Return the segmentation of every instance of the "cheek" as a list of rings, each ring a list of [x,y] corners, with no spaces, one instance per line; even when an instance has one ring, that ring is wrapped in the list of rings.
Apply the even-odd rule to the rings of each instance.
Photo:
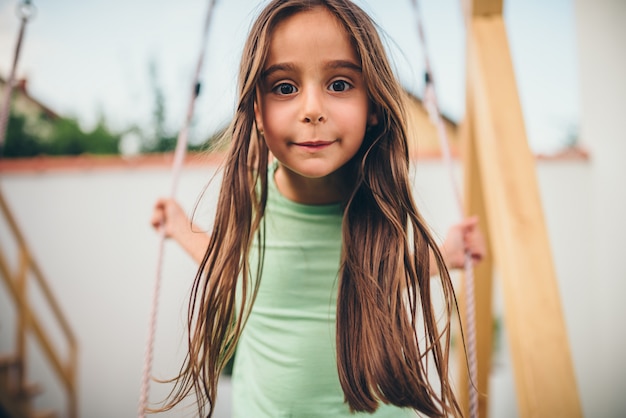
[[[285,127],[285,123],[289,118],[288,112],[280,106],[280,104],[264,102],[263,105],[263,110],[258,112],[257,119],[260,120],[266,134],[267,135],[279,131]]]
[[[285,123],[281,120],[279,115],[273,115],[272,112],[268,112],[265,108],[263,114],[260,118],[262,120],[263,130],[263,139],[271,152],[275,154],[283,141],[281,139],[285,137],[286,134],[285,129]]]
[[[342,115],[342,124],[345,129],[351,131],[351,135],[363,138],[365,136],[369,121],[369,116],[367,112],[367,109],[362,106],[354,106],[348,109],[344,109],[340,114]]]

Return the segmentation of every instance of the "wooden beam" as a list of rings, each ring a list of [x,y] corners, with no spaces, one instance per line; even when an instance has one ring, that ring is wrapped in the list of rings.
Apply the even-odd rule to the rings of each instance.
[[[468,27],[468,48],[473,101],[476,148],[485,207],[489,220],[489,233],[496,263],[502,276],[505,305],[505,324],[513,361],[518,405],[521,417],[564,417],[573,418],[582,416],[551,253],[539,195],[533,157],[527,144],[524,125],[505,28],[502,16],[494,15],[490,17],[472,17]]]
[[[12,237],[16,242],[20,250],[20,268],[14,280],[3,252],[0,247],[0,275],[6,284],[18,311],[18,322],[17,349],[20,360],[25,364],[26,354],[25,344],[26,346],[25,332],[31,329],[36,339],[58,377],[65,387],[69,402],[69,418],[76,418],[78,409],[77,384],[77,344],[76,339],[60,309],[41,271],[30,254],[26,243],[8,206],[0,191],[0,216],[3,216],[11,231]],[[29,272],[33,273],[39,287],[64,332],[67,341],[69,352],[64,362],[35,312],[30,305],[28,296],[27,281]]]
[[[462,0],[462,4],[468,6],[467,16],[472,17],[494,15],[502,15],[503,11],[503,0]]]

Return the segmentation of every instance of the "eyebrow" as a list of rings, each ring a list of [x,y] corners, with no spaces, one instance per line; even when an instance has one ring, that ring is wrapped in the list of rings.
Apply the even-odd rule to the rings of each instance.
[[[325,69],[347,69],[355,71],[361,73],[363,69],[358,65],[351,61],[345,60],[335,60],[327,63],[324,66]],[[291,63],[279,63],[270,66],[264,70],[261,74],[261,78],[266,78],[272,74],[279,71],[283,71],[287,72],[296,70],[296,66]]]

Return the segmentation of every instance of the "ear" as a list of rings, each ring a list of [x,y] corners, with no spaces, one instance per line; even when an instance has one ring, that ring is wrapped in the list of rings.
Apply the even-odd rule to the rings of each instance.
[[[370,127],[378,125],[378,115],[376,111],[374,110],[372,110],[369,115],[368,118],[367,123],[368,127]]]
[[[263,123],[262,112],[258,103],[259,101],[258,95],[254,102],[254,110],[256,126],[258,131],[263,132]]]

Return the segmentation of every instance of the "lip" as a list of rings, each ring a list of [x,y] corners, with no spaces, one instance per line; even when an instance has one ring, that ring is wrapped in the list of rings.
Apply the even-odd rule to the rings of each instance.
[[[336,141],[319,141],[315,140],[313,141],[307,141],[295,143],[293,144],[296,146],[310,150],[319,150],[327,147],[333,144]]]

